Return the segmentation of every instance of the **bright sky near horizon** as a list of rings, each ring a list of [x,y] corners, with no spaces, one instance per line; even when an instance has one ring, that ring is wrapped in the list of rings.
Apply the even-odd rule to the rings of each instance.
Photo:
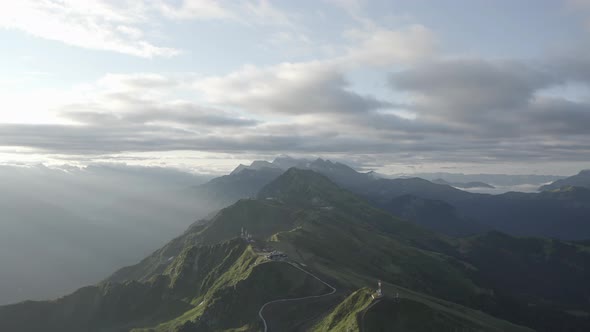
[[[187,168],[205,172],[225,171],[253,159],[272,159],[275,155],[316,156],[347,161],[358,168],[392,172],[454,171],[460,172],[572,174],[590,165],[590,0],[459,1],[395,0],[380,1],[344,0],[300,1],[242,0],[228,1],[200,0],[24,0],[14,1],[0,0],[0,102],[0,164],[38,163],[53,164],[84,164],[104,161]]]

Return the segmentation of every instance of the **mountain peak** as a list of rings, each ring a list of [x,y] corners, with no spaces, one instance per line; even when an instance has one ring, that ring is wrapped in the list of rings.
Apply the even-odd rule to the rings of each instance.
[[[275,166],[286,170],[292,167],[295,167],[304,168],[309,164],[309,160],[305,159],[299,159],[284,155],[275,158],[272,163]]]
[[[247,166],[243,164],[239,164],[230,174],[230,175],[237,174],[243,171],[244,170],[260,170],[266,168],[278,169],[280,167],[274,164],[264,160],[255,160],[248,166]]]
[[[249,167],[245,165],[240,163],[230,174],[231,175],[236,174],[242,171],[243,170],[248,168]]]
[[[338,195],[343,191],[339,187],[326,177],[318,173],[311,170],[299,169],[294,167],[289,169],[273,181],[260,190],[258,197],[261,199],[274,199],[299,205],[312,206],[326,206]]]

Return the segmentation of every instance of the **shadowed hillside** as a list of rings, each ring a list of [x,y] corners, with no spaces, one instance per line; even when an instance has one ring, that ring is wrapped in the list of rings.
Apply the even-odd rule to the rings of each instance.
[[[0,327],[28,331],[122,331],[133,327],[137,331],[257,331],[262,327],[258,312],[267,301],[327,294],[327,283],[339,291],[324,301],[287,302],[268,308],[268,325],[287,330],[324,325],[336,331],[341,327],[373,330],[396,328],[426,330],[436,326],[488,331],[522,331],[502,319],[543,331],[567,330],[584,331],[589,319],[581,313],[588,313],[590,290],[580,286],[588,277],[590,251],[583,245],[553,240],[521,239],[498,233],[462,239],[455,239],[424,229],[417,224],[398,219],[374,207],[316,172],[292,168],[259,191],[258,199],[244,199],[222,210],[211,218],[194,224],[185,233],[137,264],[120,270],[104,282],[53,302],[29,302],[0,308]],[[376,283],[377,278],[382,280],[387,297],[364,312],[370,305],[366,288],[345,300],[345,295]],[[286,262],[265,258],[270,250],[280,250]],[[247,230],[253,240],[237,238],[243,228]],[[276,317],[289,317],[289,327]],[[39,318],[35,321],[24,319],[31,315]],[[389,298],[400,293],[401,300]],[[360,311],[365,318],[358,320]],[[311,277],[311,273],[323,281]]]

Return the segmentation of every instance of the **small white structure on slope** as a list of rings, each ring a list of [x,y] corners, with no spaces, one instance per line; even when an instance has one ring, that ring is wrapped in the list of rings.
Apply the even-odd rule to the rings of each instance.
[[[378,288],[372,296],[373,299],[377,299],[383,297],[382,288],[382,284],[381,280],[378,280]]]
[[[252,235],[246,230],[242,227],[240,237],[248,242],[253,242]]]

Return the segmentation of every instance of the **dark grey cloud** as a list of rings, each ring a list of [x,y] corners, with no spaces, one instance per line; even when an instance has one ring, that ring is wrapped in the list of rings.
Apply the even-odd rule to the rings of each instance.
[[[478,117],[484,114],[508,112],[514,109],[526,107],[536,91],[546,87],[560,83],[560,79],[553,74],[517,61],[498,61],[494,62],[477,59],[457,59],[426,64],[391,75],[390,83],[394,89],[414,93],[422,97],[421,101],[414,106],[423,116],[443,117],[456,119]]]
[[[463,162],[467,163],[540,162],[559,160],[590,161],[590,98],[570,98],[547,93],[547,89],[570,83],[586,84],[583,61],[574,65],[551,59],[544,62],[471,59],[453,59],[420,64],[391,74],[389,82],[393,90],[407,93],[411,98],[402,102],[384,100],[354,92],[341,72],[334,68],[322,69],[311,65],[303,68],[281,67],[278,73],[263,71],[248,72],[211,83],[211,95],[217,90],[234,112],[225,111],[223,106],[204,107],[192,102],[160,101],[156,98],[145,99],[162,81],[145,82],[149,93],[137,82],[126,82],[134,89],[110,91],[90,102],[67,105],[62,110],[62,117],[75,121],[80,125],[0,125],[0,141],[2,146],[26,146],[50,153],[77,155],[106,155],[125,152],[153,152],[178,150],[201,151],[248,155],[263,154],[362,155],[365,160],[384,159],[407,163]],[[396,109],[416,114],[416,119],[397,116]],[[261,82],[251,80],[261,78]]]
[[[352,113],[365,112],[378,109],[390,108],[393,105],[389,102],[381,100],[369,95],[362,95],[348,90],[348,83],[342,76],[338,75],[328,79],[322,80],[309,85],[303,85],[285,89],[278,94],[266,100],[262,99],[254,102],[259,104],[258,107],[266,107],[277,113],[301,114],[310,113]]]
[[[329,113],[360,113],[394,106],[391,102],[379,99],[370,95],[363,95],[351,90],[350,85],[339,67],[327,63],[312,62],[296,64],[283,64],[275,67],[263,69],[251,68],[223,77],[215,77],[204,79],[196,84],[197,89],[205,94],[212,102],[241,108],[253,113],[292,115]]]
[[[144,124],[162,122],[186,125],[187,126],[211,126],[216,127],[235,126],[233,127],[254,126],[260,123],[257,120],[239,117],[218,109],[200,107],[192,103],[185,102],[166,105],[154,105],[144,102],[136,102],[122,112],[117,112],[106,110],[102,110],[100,105],[76,104],[65,107],[61,114],[65,118],[85,124],[98,125],[119,125]]]
[[[549,98],[539,98],[527,108],[523,116],[524,126],[532,129],[531,131],[543,132],[548,134],[563,135],[590,136],[590,102],[573,101],[562,98]]]
[[[388,133],[369,135],[362,132],[356,133],[341,133],[337,135],[325,135],[321,132],[315,133],[299,134],[304,130],[294,127],[281,133],[269,134],[248,131],[241,134],[224,134],[220,135],[202,134],[174,129],[164,126],[99,127],[94,126],[44,125],[0,125],[0,140],[7,145],[28,146],[52,153],[79,155],[102,155],[126,152],[150,152],[180,150],[216,152],[239,154],[271,154],[292,153],[322,155],[329,154],[358,155],[372,155],[387,160],[414,162],[458,162],[481,163],[512,161],[552,161],[558,159],[573,161],[590,161],[590,145],[587,141],[569,137],[562,137],[559,141],[541,140],[536,137],[526,137],[518,139],[490,138],[475,138],[469,139],[455,135],[400,133]]]
[[[408,107],[416,112],[420,121],[424,123],[437,123],[466,133],[474,140],[485,138],[505,138],[534,137],[539,140],[547,140],[553,135],[586,135],[590,124],[589,119],[590,101],[575,101],[545,95],[546,89],[557,87],[573,82],[583,82],[582,77],[564,69],[566,65],[564,62],[545,62],[489,61],[469,59],[456,59],[427,64],[390,75],[390,82],[393,89],[409,92],[415,97],[415,103]],[[580,65],[579,70],[590,70],[590,61],[587,67]]]
[[[568,80],[576,82],[589,83],[590,81],[590,42],[587,40],[580,40],[578,45],[574,49],[562,50],[550,56],[543,61],[543,65],[550,71]]]

